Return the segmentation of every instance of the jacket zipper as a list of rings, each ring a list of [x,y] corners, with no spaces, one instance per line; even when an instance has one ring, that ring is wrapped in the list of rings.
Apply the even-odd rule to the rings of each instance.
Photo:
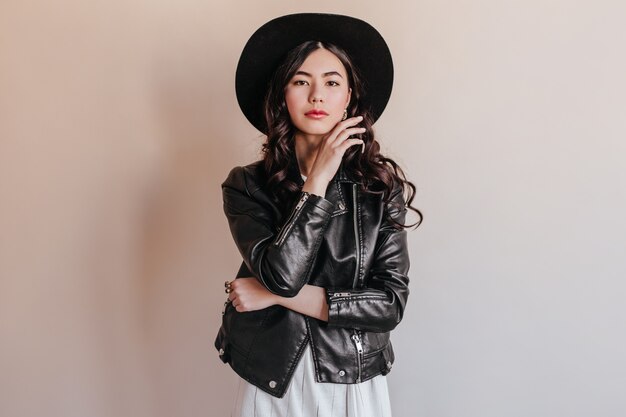
[[[274,245],[276,246],[280,246],[286,238],[288,231],[293,227],[293,222],[300,211],[302,207],[309,197],[309,193],[304,191],[295,208],[290,215],[288,219],[284,224],[282,229],[280,232]]]
[[[353,288],[356,288],[358,283],[360,264],[360,243],[358,227],[358,221],[357,198],[357,185],[356,182],[353,186],[353,217],[356,248],[356,268],[353,283]]]
[[[362,374],[362,364],[363,350],[361,337],[358,331],[355,328],[355,331],[353,335],[352,334],[352,339],[354,342],[356,346],[357,352],[357,357],[358,373],[356,381],[356,383],[360,383],[361,382]]]
[[[351,294],[350,292],[336,292],[331,295],[331,299],[342,298],[348,298],[352,295]]]
[[[357,186],[356,182],[353,186],[353,216],[355,240],[356,252],[356,268],[353,283],[353,288],[357,288],[360,266],[360,242],[358,225],[357,192]],[[351,337],[355,344],[357,352],[357,363],[358,371],[356,383],[360,383],[362,376],[362,365],[363,349],[361,336],[358,330],[354,328],[354,333]],[[349,297],[351,293],[347,293]]]

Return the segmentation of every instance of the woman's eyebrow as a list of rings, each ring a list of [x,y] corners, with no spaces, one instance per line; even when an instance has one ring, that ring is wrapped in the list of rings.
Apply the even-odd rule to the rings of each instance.
[[[342,76],[339,72],[335,71],[328,71],[330,72],[323,73],[322,76],[325,77],[333,75],[336,75],[340,77],[340,78],[344,78]],[[302,75],[310,77],[312,77],[312,75],[311,74],[304,71],[298,71],[293,75]]]

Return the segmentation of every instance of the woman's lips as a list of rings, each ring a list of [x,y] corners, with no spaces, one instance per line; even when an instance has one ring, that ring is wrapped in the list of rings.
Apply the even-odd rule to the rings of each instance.
[[[313,110],[306,112],[305,115],[310,118],[316,119],[320,119],[324,117],[328,116],[328,113],[322,110]]]

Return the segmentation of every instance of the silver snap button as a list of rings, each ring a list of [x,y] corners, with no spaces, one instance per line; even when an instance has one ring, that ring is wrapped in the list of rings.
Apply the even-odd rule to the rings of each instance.
[[[391,369],[392,365],[391,361],[388,361],[386,365],[387,365],[387,368]]]
[[[219,354],[220,356],[224,355],[225,352],[224,349],[220,348],[219,350]]]
[[[272,380],[272,381],[269,382],[269,387],[273,389],[274,388],[275,388],[277,384],[276,382]]]
[[[343,377],[344,375],[345,377],[346,372],[344,370],[340,370],[339,373],[339,375]]]

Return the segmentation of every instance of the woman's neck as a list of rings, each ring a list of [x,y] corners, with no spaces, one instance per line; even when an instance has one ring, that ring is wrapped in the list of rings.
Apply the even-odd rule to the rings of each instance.
[[[296,155],[301,175],[308,176],[313,164],[315,161],[319,147],[322,141],[323,135],[309,135],[301,133],[295,133],[295,149]]]

